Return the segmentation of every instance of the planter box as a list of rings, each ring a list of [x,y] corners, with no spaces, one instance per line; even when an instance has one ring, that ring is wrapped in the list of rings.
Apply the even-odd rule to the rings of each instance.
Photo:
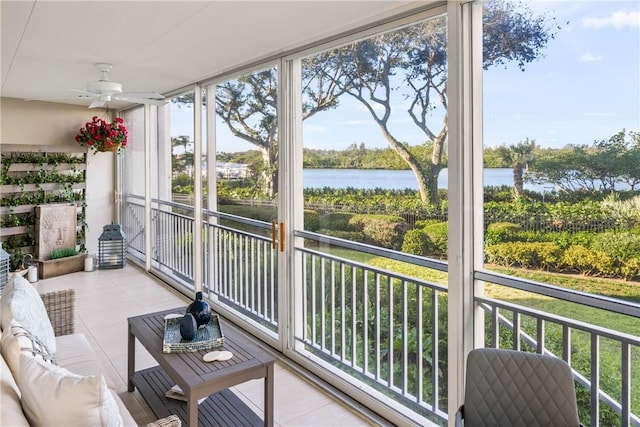
[[[39,279],[45,279],[75,272],[84,271],[84,264],[85,254],[78,254],[73,256],[61,258],[53,260],[38,261]]]

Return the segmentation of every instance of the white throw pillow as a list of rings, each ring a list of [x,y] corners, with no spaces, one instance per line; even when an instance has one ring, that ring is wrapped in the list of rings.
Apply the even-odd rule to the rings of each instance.
[[[18,385],[22,394],[22,403],[25,414],[32,426],[71,427],[77,426],[82,427],[88,426],[117,427],[122,426],[123,421],[118,409],[118,405],[110,391],[107,387],[103,376],[82,376],[74,374],[66,369],[52,365],[23,354],[20,357],[20,374],[18,378]]]
[[[12,281],[7,284],[0,300],[2,326],[3,330],[11,325],[11,319],[16,319],[22,326],[34,335],[42,342],[46,345],[51,354],[55,354],[56,350],[55,334],[41,297],[35,288],[23,276],[15,275]]]
[[[46,347],[40,342],[38,338],[34,336],[20,325],[14,318],[8,327],[3,330],[0,342],[2,356],[9,367],[14,377],[19,376],[20,358],[20,354],[24,353],[32,357],[38,358],[46,362],[56,364],[54,359],[49,353]]]

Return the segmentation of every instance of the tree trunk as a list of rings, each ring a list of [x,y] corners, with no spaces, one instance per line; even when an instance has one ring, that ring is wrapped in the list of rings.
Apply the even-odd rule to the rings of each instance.
[[[523,174],[524,170],[523,168],[523,164],[517,163],[513,168],[514,190],[514,195],[516,199],[523,195]]]
[[[429,184],[428,188],[429,192],[429,201],[432,205],[436,205],[439,201],[438,192],[438,180],[439,174],[442,169],[442,160],[444,149],[444,144],[447,134],[447,129],[445,125],[433,142],[433,149],[430,168],[429,166],[428,180]]]
[[[263,166],[261,172],[261,179],[264,193],[270,198],[273,198],[277,187],[276,174],[277,176],[277,168],[274,167],[276,161],[275,157],[270,149],[260,146],[259,146],[262,156],[263,162]]]
[[[411,153],[398,141],[392,136],[386,127],[386,123],[382,124],[379,123],[382,131],[390,145],[409,166],[416,178],[422,202],[426,203],[428,201],[433,198],[430,194],[429,185],[429,168],[425,171],[412,153]],[[437,198],[437,191],[436,193],[436,200]]]

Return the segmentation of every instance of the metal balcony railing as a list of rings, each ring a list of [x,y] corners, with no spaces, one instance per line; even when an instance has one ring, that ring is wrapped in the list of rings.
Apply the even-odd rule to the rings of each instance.
[[[309,232],[296,231],[292,257],[300,269],[299,283],[277,286],[277,253],[269,236],[271,224],[217,212],[204,212],[203,232],[204,290],[209,297],[273,335],[279,333],[278,291],[285,289],[296,297],[286,318],[293,320],[295,350],[324,369],[334,373],[387,405],[443,425],[447,423],[447,289],[444,285],[404,275],[360,261],[358,254],[369,254],[394,262],[403,262],[446,274],[446,263]],[[574,369],[582,421],[586,425],[640,426],[640,340],[638,336],[578,321],[563,313],[556,314],[492,298],[478,291],[474,302],[484,317],[485,345],[557,355],[567,361]],[[152,223],[145,228],[141,198],[126,197],[123,214],[124,229],[130,238],[129,255],[142,260],[146,257],[143,243],[146,229],[152,232],[152,267],[193,291],[193,207],[155,200],[152,204]],[[640,321],[640,305],[483,271],[474,273],[475,284],[493,284],[532,293],[569,304],[605,310],[613,316],[623,316]]]

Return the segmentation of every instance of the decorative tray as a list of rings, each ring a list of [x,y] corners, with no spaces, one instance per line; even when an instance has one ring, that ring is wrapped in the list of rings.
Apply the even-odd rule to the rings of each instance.
[[[224,336],[219,319],[217,314],[212,313],[210,322],[202,327],[198,328],[196,335],[192,341],[187,341],[183,339],[180,333],[180,322],[181,318],[173,318],[165,319],[165,324],[163,344],[163,353],[173,353],[194,352],[204,350],[209,350],[220,347],[224,344]]]

